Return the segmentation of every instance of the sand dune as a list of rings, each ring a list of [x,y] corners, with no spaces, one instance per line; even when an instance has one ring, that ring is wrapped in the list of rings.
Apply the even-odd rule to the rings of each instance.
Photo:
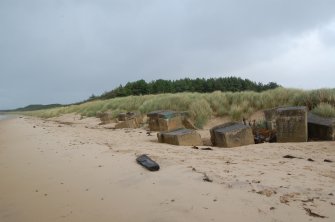
[[[158,221],[162,222],[167,221],[335,221],[335,142],[325,142],[260,144],[229,149],[217,148],[210,150],[193,149],[186,146],[176,146],[158,143],[155,134],[147,137],[145,129],[123,129],[117,130],[107,129],[111,126],[98,125],[99,121],[94,118],[80,119],[79,116],[67,115],[62,117],[46,120],[28,117],[0,121],[0,222],[37,221]],[[161,168],[158,172],[149,172],[135,162],[136,155],[146,153],[160,164]],[[202,136],[209,136],[208,130],[202,130]],[[288,154],[299,158],[282,158]],[[333,161],[324,163],[325,158]],[[211,182],[203,181],[206,176]]]

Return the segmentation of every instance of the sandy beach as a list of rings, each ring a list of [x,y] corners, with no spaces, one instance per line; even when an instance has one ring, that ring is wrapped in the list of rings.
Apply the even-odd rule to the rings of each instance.
[[[192,149],[188,146],[176,146],[158,143],[155,132],[149,137],[144,129],[111,129],[111,125],[99,125],[98,119],[92,118],[80,119],[80,116],[68,115],[62,117],[46,120],[30,117],[19,117],[0,121],[0,222],[72,221],[135,221],[140,222],[193,221],[335,221],[335,142],[281,143],[251,145],[229,149],[212,147],[213,150]],[[136,163],[135,159],[138,154],[147,154],[160,164],[161,170],[151,173]],[[210,136],[206,128],[200,132],[203,137]],[[282,158],[286,155],[291,155],[299,158]],[[205,181],[206,176],[210,181]]]

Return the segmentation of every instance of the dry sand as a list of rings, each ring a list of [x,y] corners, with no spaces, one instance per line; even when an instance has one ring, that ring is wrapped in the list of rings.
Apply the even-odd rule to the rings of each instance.
[[[145,129],[127,129],[113,130],[99,125],[97,119],[81,119],[71,114],[60,118],[45,120],[28,117],[0,121],[0,222],[73,221],[135,221],[139,222],[192,221],[335,221],[335,142],[321,142],[274,144],[261,144],[228,149],[214,147],[210,150],[193,149],[188,147],[159,144],[155,135],[147,137]],[[161,165],[161,170],[154,172],[147,171],[135,162],[136,155],[143,153],[148,154]],[[302,159],[287,159],[282,157],[289,153]],[[205,174],[212,182],[203,181]],[[332,163],[324,162],[324,159],[334,160]],[[207,131],[201,131],[202,136],[208,135]],[[308,157],[315,161],[307,161]],[[321,219],[318,215],[326,217]]]

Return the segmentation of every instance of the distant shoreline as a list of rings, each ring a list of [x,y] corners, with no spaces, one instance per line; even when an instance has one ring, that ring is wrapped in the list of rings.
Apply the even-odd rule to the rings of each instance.
[[[10,114],[8,114],[0,113],[0,121],[9,119],[14,117],[14,115]]]

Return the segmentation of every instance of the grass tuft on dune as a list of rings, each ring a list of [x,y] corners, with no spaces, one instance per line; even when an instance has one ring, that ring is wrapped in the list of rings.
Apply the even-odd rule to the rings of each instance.
[[[335,116],[335,107],[333,105],[326,103],[320,103],[319,105],[315,107],[312,111],[312,113],[319,115],[319,116],[328,117],[334,118]]]

